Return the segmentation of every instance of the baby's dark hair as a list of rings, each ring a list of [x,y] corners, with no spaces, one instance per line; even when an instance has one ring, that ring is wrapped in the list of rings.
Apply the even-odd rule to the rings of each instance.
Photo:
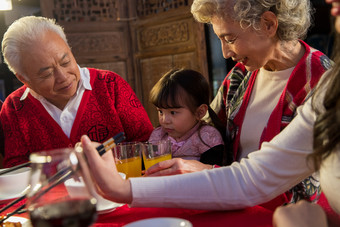
[[[184,101],[184,104],[189,108],[191,112],[195,112],[196,108],[203,104],[209,105],[210,99],[210,92],[209,85],[206,79],[203,75],[196,71],[188,69],[172,69],[163,75],[161,79],[155,84],[150,93],[150,102],[159,108],[180,108],[180,101]]]
[[[226,127],[222,123],[214,111],[210,108],[210,89],[208,81],[202,74],[194,70],[188,69],[172,69],[163,75],[161,79],[155,84],[150,93],[150,102],[157,107],[166,109],[171,108],[179,108],[184,106],[180,106],[181,101],[187,106],[192,113],[195,113],[196,110],[200,105],[205,104],[208,106],[208,112],[212,123],[215,128],[220,132],[223,139],[226,145]],[[224,157],[222,163],[225,165],[231,163],[231,155],[227,155],[225,151]],[[201,139],[203,143],[205,142]]]

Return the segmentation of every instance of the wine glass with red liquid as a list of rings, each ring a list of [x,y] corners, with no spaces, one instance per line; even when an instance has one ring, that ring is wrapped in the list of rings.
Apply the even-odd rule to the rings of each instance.
[[[27,195],[27,205],[32,225],[35,227],[55,227],[53,226],[84,227],[89,226],[95,222],[97,216],[96,207],[96,200],[94,197],[94,190],[86,160],[81,150],[70,148],[59,149],[34,153],[30,155],[31,166],[30,189]],[[80,183],[77,187],[71,191],[65,186],[65,181],[70,180]]]

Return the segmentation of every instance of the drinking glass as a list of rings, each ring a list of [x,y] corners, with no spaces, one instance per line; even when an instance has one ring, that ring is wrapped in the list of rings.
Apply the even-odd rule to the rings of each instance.
[[[171,144],[170,140],[164,140],[166,141],[154,142],[147,142],[143,143],[144,148],[143,151],[143,159],[146,171],[149,167],[150,167],[159,162],[171,159],[172,157]]]
[[[32,169],[30,179],[30,189],[27,195],[27,204],[31,222],[34,227],[42,227],[67,226],[78,227],[89,226],[95,222],[97,216],[96,209],[97,200],[93,196],[95,189],[92,183],[86,160],[81,150],[70,148],[59,149],[34,153],[30,154],[31,167]],[[70,194],[65,186],[64,182],[70,179],[83,182],[77,189],[77,193]]]
[[[113,151],[117,169],[118,171],[126,174],[126,178],[133,177],[140,177],[141,175],[142,168],[141,151],[142,148],[141,143],[135,142],[125,142],[121,143],[118,143],[115,147]]]

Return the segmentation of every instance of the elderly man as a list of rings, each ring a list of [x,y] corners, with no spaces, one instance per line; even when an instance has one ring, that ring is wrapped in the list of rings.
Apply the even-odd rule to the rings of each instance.
[[[42,17],[28,16],[15,21],[8,29],[4,36],[2,47],[4,58],[9,68],[24,85],[6,98],[1,111],[0,118],[4,134],[4,167],[10,167],[28,161],[30,152],[73,146],[80,141],[80,137],[85,134],[95,141],[103,142],[121,131],[125,132],[128,141],[143,141],[147,140],[153,129],[150,121],[144,108],[129,85],[120,76],[113,72],[89,68],[80,68],[77,64],[66,39],[63,29],[52,20]]]

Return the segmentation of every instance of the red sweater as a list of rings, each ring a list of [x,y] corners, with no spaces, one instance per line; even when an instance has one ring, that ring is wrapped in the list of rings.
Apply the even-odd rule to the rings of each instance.
[[[22,102],[20,99],[27,86],[23,86],[7,97],[2,107],[0,118],[4,134],[4,167],[10,167],[28,161],[30,153],[38,151],[66,147],[73,147],[76,143],[80,141],[80,137],[85,134],[89,136],[91,140],[101,143],[118,133],[124,131],[128,141],[146,141],[149,137],[153,129],[152,125],[143,106],[127,82],[118,75],[109,71],[90,69],[90,82],[93,90],[85,90],[71,131],[70,138],[67,137],[61,128],[45,109],[41,103],[30,94]]]

